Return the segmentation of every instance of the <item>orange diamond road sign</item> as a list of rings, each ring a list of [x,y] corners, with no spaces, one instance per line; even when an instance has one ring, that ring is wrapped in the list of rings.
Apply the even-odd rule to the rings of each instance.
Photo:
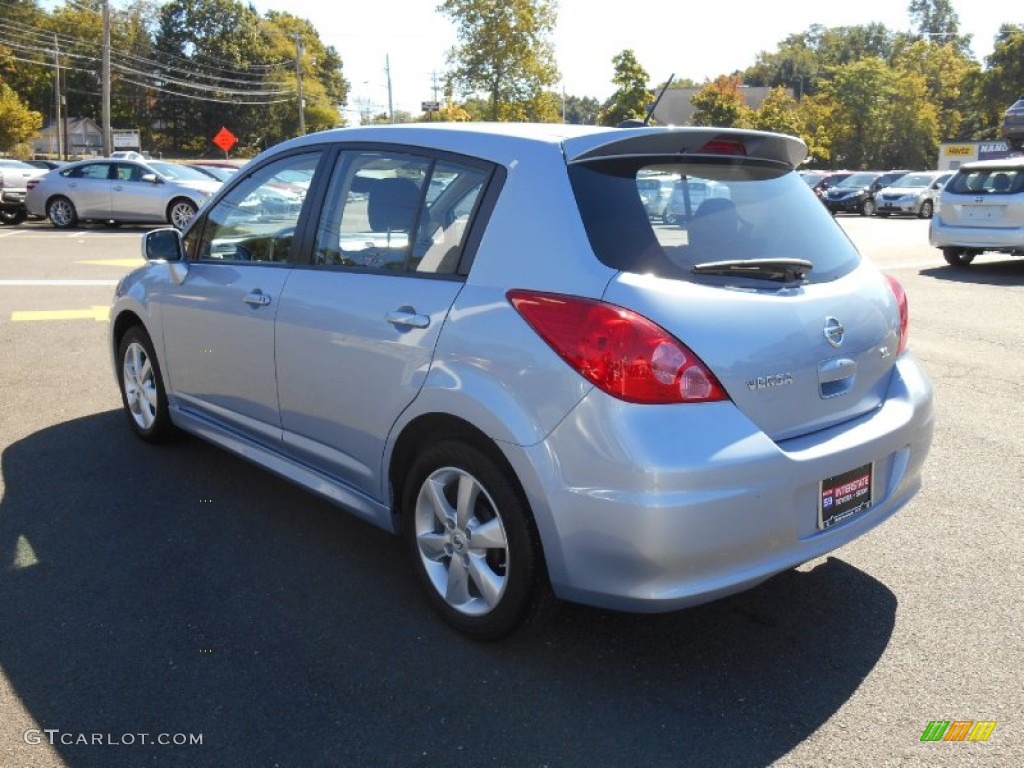
[[[213,137],[212,141],[215,145],[226,153],[230,151],[237,143],[237,137],[225,127],[222,127],[218,133]]]

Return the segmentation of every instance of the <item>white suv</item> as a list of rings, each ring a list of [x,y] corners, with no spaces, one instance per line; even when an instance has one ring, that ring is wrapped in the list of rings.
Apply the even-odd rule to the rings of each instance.
[[[1024,256],[1024,156],[964,164],[948,182],[938,198],[939,204],[930,223],[929,240],[932,245],[942,250],[945,260],[953,266],[966,266],[979,254],[987,250]]]

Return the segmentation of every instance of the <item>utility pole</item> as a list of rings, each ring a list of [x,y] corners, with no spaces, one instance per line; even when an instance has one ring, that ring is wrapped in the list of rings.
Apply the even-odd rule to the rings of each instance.
[[[104,0],[102,12],[103,35],[102,40],[102,119],[103,149],[104,155],[109,157],[112,151],[111,112],[111,73],[110,50],[110,15],[109,0]]]
[[[299,33],[295,33],[296,55],[296,69],[299,123],[299,135],[305,135],[306,131],[305,122],[303,89],[301,63],[301,59],[303,52],[303,48]]]
[[[60,73],[58,33],[54,32],[54,50],[55,72],[54,92],[55,100],[55,121],[53,127],[56,138],[56,147],[58,159],[65,159],[64,149],[61,131],[61,97],[62,97]]]
[[[388,106],[389,122],[394,124],[395,120],[394,119],[393,102],[392,87],[391,74],[389,62],[389,55],[386,53],[385,70],[387,78],[388,100]]]

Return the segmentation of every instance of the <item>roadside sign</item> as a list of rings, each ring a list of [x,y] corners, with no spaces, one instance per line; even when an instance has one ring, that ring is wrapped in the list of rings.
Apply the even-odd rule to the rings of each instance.
[[[226,153],[230,151],[237,143],[237,137],[225,127],[222,127],[218,133],[213,137],[212,142],[219,148]]]
[[[439,111],[440,105],[438,101],[422,101],[421,104],[421,110],[425,112],[430,112]]]

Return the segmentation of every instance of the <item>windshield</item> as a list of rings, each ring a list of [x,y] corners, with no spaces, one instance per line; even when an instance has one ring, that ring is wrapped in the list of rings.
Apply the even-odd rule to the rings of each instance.
[[[794,262],[809,263],[809,267],[799,269],[811,283],[833,280],[853,269],[859,263],[860,255],[799,174],[777,163],[731,158],[710,162],[695,159],[684,163],[632,156],[570,165],[569,174],[582,219],[595,254],[604,264],[619,270],[696,281],[717,279],[712,274],[750,275],[792,270]],[[642,179],[655,172],[675,178],[671,195],[661,210],[644,205]],[[743,262],[725,267],[715,262]]]
[[[216,182],[210,176],[196,169],[187,166],[170,163],[155,161],[151,161],[147,164],[162,177],[167,180],[180,181],[191,181]]]
[[[926,173],[911,173],[904,176],[890,185],[892,188],[921,188],[928,187],[938,176]]]
[[[833,185],[834,187],[851,188],[860,188],[869,186],[877,179],[877,174],[869,173],[858,173],[852,175],[841,181],[837,184]]]

